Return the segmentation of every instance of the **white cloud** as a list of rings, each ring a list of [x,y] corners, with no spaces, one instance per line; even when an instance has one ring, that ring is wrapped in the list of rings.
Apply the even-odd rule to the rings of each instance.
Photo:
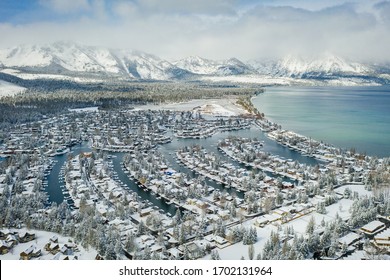
[[[137,5],[133,2],[131,1],[122,0],[118,1],[115,1],[113,4],[113,10],[114,14],[118,15],[122,17],[126,17],[135,15],[138,11],[138,9]]]
[[[106,7],[106,3],[105,0],[92,0],[91,2],[92,12],[92,16],[103,22],[105,22],[108,18]]]
[[[190,55],[198,55],[208,58],[220,59],[234,57],[245,60],[249,59],[279,57],[292,53],[314,55],[330,52],[341,56],[358,60],[390,61],[390,23],[387,11],[390,2],[385,2],[375,5],[359,4],[344,4],[316,10],[305,8],[307,1],[294,0],[296,7],[276,5],[287,1],[280,0],[269,6],[264,0],[261,5],[255,5],[257,1],[230,0],[226,1],[219,0],[215,1],[207,0],[192,1],[172,0],[159,1],[155,0],[115,0],[108,3],[101,0],[91,0],[87,6],[78,5],[87,11],[72,21],[58,23],[51,21],[18,25],[4,24],[0,25],[0,37],[8,39],[0,41],[0,47],[16,45],[22,43],[38,43],[62,40],[73,40],[84,44],[137,49],[155,54],[172,60]],[[79,0],[71,3],[87,2]],[[334,0],[329,3],[343,2]]]
[[[78,12],[79,11],[88,10],[90,7],[88,0],[39,0],[39,3],[44,6],[55,11],[55,12],[64,13]]]
[[[387,24],[390,24],[390,1],[385,1],[378,3],[374,6],[375,10],[379,12],[380,17],[383,22]]]
[[[197,1],[189,0],[164,0],[163,6],[161,0],[139,0],[140,5],[152,11],[182,13],[187,14],[191,13],[202,14],[233,14],[236,12],[236,8],[235,4],[240,1],[230,0],[195,0]]]

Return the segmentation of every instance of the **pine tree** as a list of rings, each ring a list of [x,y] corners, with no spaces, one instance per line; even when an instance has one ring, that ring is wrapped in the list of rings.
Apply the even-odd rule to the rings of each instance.
[[[156,252],[153,252],[151,259],[154,260],[160,260],[161,259],[160,255]]]
[[[174,218],[173,216],[173,221],[174,221],[176,225],[180,223],[182,216],[181,218],[181,213],[179,207],[176,212]]]
[[[151,250],[149,246],[146,246],[143,251],[142,258],[144,260],[150,260],[151,258]]]
[[[255,252],[253,244],[252,244],[248,246],[248,256],[250,260],[253,260]]]
[[[220,258],[219,254],[217,250],[213,250],[211,253],[211,260],[220,260]]]
[[[116,258],[115,248],[115,244],[111,242],[110,241],[107,245],[106,250],[104,256],[105,259],[108,260],[115,260]]]
[[[341,248],[341,252],[343,256],[344,255],[347,253],[348,249],[348,246],[344,241]]]
[[[308,234],[312,234],[314,232],[315,226],[315,221],[314,216],[311,216],[311,217],[308,224],[307,223],[306,232]]]
[[[115,244],[115,248],[114,248],[116,256],[116,259],[120,259],[120,257],[122,254],[122,245],[120,239],[118,239]]]
[[[252,227],[250,229],[250,240],[252,244],[256,243],[257,241],[257,232],[256,228]]]
[[[143,221],[141,220],[138,225],[138,227],[137,232],[138,236],[145,234],[146,230],[146,226],[145,226]]]
[[[183,224],[182,223],[180,227],[179,238],[179,242],[180,244],[184,244],[186,240],[186,234],[185,229]]]
[[[317,213],[324,214],[328,213],[327,212],[325,207],[325,203],[323,202],[319,202],[316,207],[316,209]]]

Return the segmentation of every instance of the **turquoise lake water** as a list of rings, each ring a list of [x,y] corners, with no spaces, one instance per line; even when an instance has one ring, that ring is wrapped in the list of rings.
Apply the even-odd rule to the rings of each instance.
[[[348,149],[354,147],[359,152],[381,157],[390,157],[390,87],[385,85],[380,87],[274,87],[266,88],[266,92],[254,98],[253,103],[269,119],[281,125],[285,129],[291,130],[318,140],[322,140],[335,146]]]

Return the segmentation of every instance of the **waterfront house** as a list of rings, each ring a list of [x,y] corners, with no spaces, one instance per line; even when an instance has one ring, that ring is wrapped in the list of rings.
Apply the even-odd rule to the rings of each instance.
[[[153,212],[153,209],[150,207],[146,208],[145,208],[140,211],[140,217],[144,217],[147,216]]]

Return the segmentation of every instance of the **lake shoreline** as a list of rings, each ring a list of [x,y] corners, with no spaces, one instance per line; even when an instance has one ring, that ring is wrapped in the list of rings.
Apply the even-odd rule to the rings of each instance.
[[[266,119],[281,126],[285,129],[332,145],[347,150],[352,149],[362,154],[366,154],[375,157],[389,157],[390,130],[388,126],[390,119],[387,108],[390,103],[389,87],[384,86],[379,88],[357,87],[350,88],[328,87],[277,87],[267,88],[264,94],[252,97],[251,101],[258,110],[265,114]]]

